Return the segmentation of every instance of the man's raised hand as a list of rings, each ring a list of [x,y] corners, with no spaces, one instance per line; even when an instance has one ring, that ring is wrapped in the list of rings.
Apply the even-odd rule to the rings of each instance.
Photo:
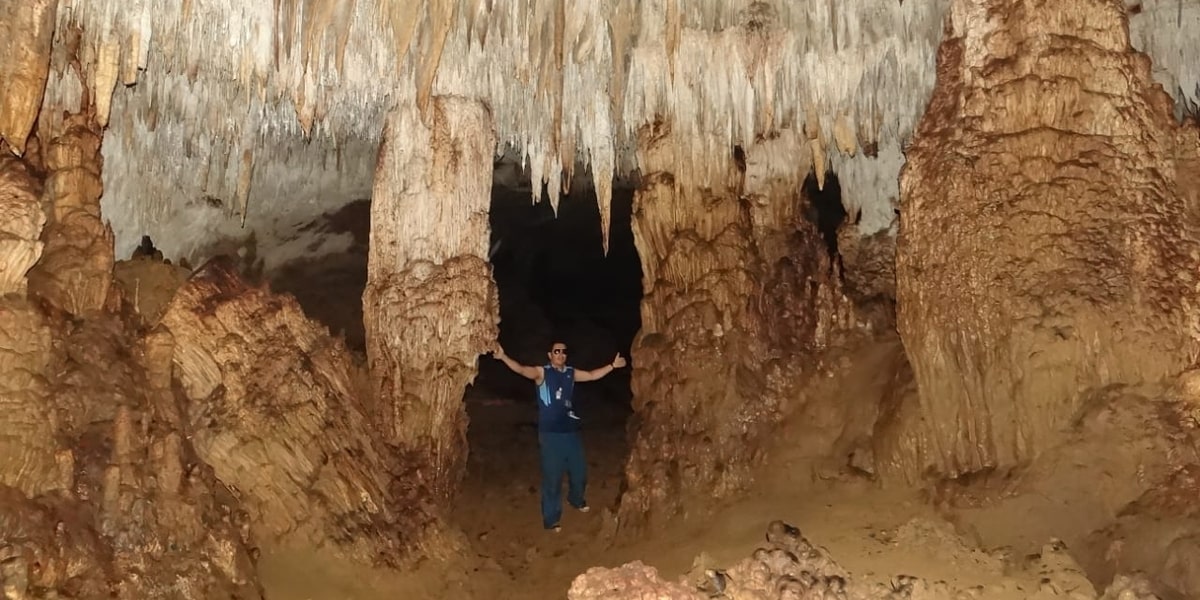
[[[611,364],[613,368],[617,369],[625,367],[627,364],[627,360],[618,353],[615,358]]]

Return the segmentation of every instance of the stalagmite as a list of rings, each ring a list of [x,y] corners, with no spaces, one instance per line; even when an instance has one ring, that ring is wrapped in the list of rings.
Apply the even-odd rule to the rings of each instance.
[[[112,230],[101,220],[100,209],[102,159],[100,153],[101,137],[95,125],[86,113],[67,118],[60,134],[50,139],[46,149],[46,166],[49,172],[44,188],[50,215],[43,236],[45,246],[42,258],[29,274],[29,289],[55,306],[72,314],[78,315],[103,308],[108,295],[114,262]]]
[[[878,452],[891,475],[913,479],[923,475],[950,476],[1022,465],[1046,449],[1079,408],[1083,390],[1115,383],[1152,381],[1183,369],[1197,352],[1195,257],[1200,255],[1186,212],[1178,165],[1197,157],[1196,132],[1173,121],[1171,99],[1152,84],[1148,60],[1130,49],[1124,12],[1116,2],[1077,0],[1031,5],[1013,0],[995,3],[955,0],[950,11],[949,36],[940,50],[938,87],[909,150],[903,178],[897,264],[898,325],[915,372],[921,398],[885,429]]]
[[[6,2],[0,9],[0,39],[6,40],[6,57],[0,64],[0,88],[5,95],[0,107],[0,140],[6,141],[18,155],[24,152],[26,141],[32,131],[42,102],[50,66],[50,51],[54,33],[58,0],[30,0],[19,2]]]
[[[492,160],[495,141],[491,114],[478,102],[452,97],[435,97],[431,103],[432,119],[427,129],[412,105],[402,105],[389,117],[380,151],[371,209],[371,238],[367,286],[363,298],[368,360],[382,406],[382,423],[387,439],[419,463],[418,481],[439,499],[449,498],[457,488],[466,456],[466,416],[462,402],[463,390],[475,377],[477,356],[493,347],[497,338],[498,302],[488,263],[489,226],[487,213],[490,201]]]
[[[748,149],[744,175],[730,155],[707,165],[705,178],[713,187],[698,183],[699,174],[684,167],[687,160],[682,140],[665,121],[640,133],[639,162],[643,167],[642,186],[635,198],[634,235],[643,265],[645,292],[642,305],[642,326],[633,348],[636,434],[626,472],[628,489],[621,499],[620,522],[631,529],[689,509],[687,498],[723,497],[744,489],[770,431],[784,413],[803,365],[803,353],[833,340],[839,330],[851,326],[817,232],[806,222],[796,225],[795,199],[807,172],[806,164],[793,159],[809,145],[792,131],[781,132],[779,139]]]

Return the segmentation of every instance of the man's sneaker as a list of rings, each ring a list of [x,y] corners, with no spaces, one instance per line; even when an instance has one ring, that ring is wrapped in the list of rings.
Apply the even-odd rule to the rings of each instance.
[[[589,505],[584,505],[580,507],[577,507],[577,511],[578,510],[583,513],[587,513],[591,510]]]
[[[548,531],[554,531],[552,532],[557,533],[561,532],[562,528],[560,524],[555,524],[555,525],[548,527],[544,527]]]

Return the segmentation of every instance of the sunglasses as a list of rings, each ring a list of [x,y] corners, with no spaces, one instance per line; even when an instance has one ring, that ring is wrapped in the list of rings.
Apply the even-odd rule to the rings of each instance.
[[[556,348],[551,350],[552,354],[559,355],[566,355],[567,353],[567,349],[563,348]]]

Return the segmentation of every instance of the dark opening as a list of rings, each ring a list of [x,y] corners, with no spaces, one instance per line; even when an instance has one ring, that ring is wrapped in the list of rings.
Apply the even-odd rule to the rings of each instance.
[[[803,195],[808,203],[805,213],[808,220],[817,226],[825,242],[830,257],[836,261],[838,255],[837,240],[837,231],[846,218],[847,213],[842,203],[841,189],[839,180],[836,174],[829,170],[825,176],[823,189],[819,188],[815,173],[809,173],[803,184]]]
[[[507,173],[497,172],[490,213],[491,235],[490,256],[500,301],[500,343],[511,357],[526,366],[546,365],[551,342],[563,341],[569,349],[568,365],[591,371],[609,364],[618,352],[628,359],[632,342],[641,325],[642,271],[631,228],[633,189],[613,190],[608,256],[603,251],[599,208],[589,173],[579,173],[571,194],[561,198],[556,217],[543,189],[543,201],[533,205],[526,173],[515,178],[511,169]],[[509,547],[510,541],[540,530],[539,495],[540,476],[538,447],[536,390],[532,382],[510,371],[504,364],[487,354],[480,356],[479,375],[464,397],[470,422],[468,437],[470,451],[463,493],[453,512],[457,522],[469,531],[496,540],[496,546],[486,548],[504,567],[520,568],[524,554]],[[616,506],[628,450],[625,426],[632,413],[631,364],[597,381],[575,385],[574,408],[582,422],[582,435],[588,471],[587,502],[598,512]],[[578,531],[598,533],[602,520],[577,514],[565,505],[564,526]],[[488,497],[486,504],[474,499]]]

